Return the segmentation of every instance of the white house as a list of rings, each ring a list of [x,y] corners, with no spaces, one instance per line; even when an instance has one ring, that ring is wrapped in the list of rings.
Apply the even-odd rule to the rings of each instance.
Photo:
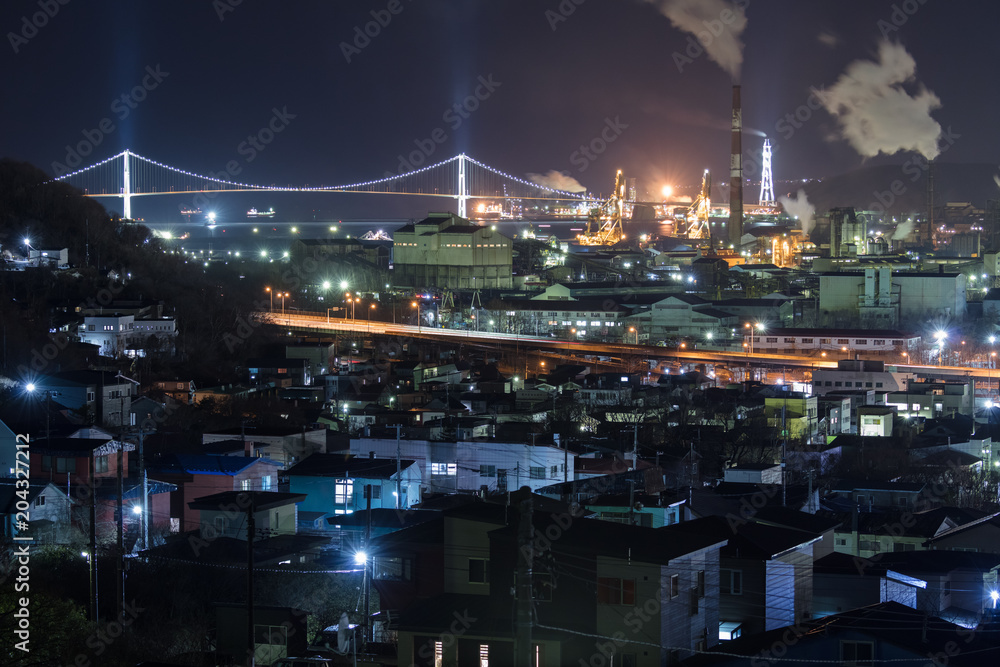
[[[134,315],[125,315],[118,313],[109,315],[87,316],[79,327],[78,332],[81,342],[98,345],[100,355],[114,357],[124,354],[134,329]]]
[[[512,491],[526,485],[536,492],[542,487],[555,482],[567,481],[573,477],[576,454],[550,445],[535,445],[499,442],[489,440],[452,442],[404,439],[399,441],[399,456],[417,462],[423,474],[421,485],[425,492],[473,492],[477,491],[498,492]],[[396,439],[370,438],[352,438],[350,452],[359,457],[373,456],[378,459],[395,458],[397,454],[397,443]]]

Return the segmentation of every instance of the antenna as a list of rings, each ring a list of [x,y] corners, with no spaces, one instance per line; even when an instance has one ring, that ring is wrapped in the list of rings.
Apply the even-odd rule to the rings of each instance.
[[[765,138],[763,146],[762,165],[762,174],[761,189],[759,199],[759,204],[763,206],[772,206],[776,205],[773,187],[772,170],[772,151],[769,139]]]

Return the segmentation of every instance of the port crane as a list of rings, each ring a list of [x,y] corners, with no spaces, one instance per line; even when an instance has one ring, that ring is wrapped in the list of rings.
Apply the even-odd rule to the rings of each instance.
[[[686,233],[688,239],[701,239],[710,238],[711,233],[709,219],[711,208],[711,175],[707,168],[703,175],[701,191],[698,196],[688,209],[686,218],[688,222]]]
[[[588,217],[586,231],[576,237],[580,245],[592,246],[597,245],[615,245],[624,239],[623,222],[626,197],[626,186],[622,171],[618,170],[616,176],[613,194],[606,200],[599,203],[597,207],[591,209]]]

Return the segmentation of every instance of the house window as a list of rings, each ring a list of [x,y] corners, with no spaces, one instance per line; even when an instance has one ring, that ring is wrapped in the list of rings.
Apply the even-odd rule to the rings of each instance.
[[[88,391],[86,396],[87,396],[86,400],[88,401],[86,402],[93,402],[95,399],[95,392],[91,391]]]
[[[742,595],[742,570],[732,569],[726,569],[720,569],[720,591],[722,594],[735,595]]]
[[[530,466],[530,479],[545,479],[545,468],[542,466]]]
[[[412,581],[412,561],[408,559],[396,557],[377,557],[373,559],[373,577],[375,580],[396,581]]]
[[[670,576],[670,599],[676,598],[679,594],[680,584],[680,576],[675,574]]]
[[[248,479],[244,479],[242,480],[241,481],[241,490],[244,491],[248,491],[252,490],[251,482],[252,481]]]
[[[347,478],[349,479],[337,479],[335,483],[334,496],[334,503],[337,505],[346,505],[352,500],[354,479]]]
[[[486,644],[480,644],[479,649],[479,667],[489,667],[489,646]]]
[[[557,465],[553,465],[555,466],[551,466],[551,478],[555,479],[556,478],[558,477],[559,466]]]
[[[76,473],[76,459],[72,458],[56,457],[56,472],[61,473]]]
[[[36,507],[40,507],[45,505],[45,500],[46,500],[44,496],[39,495],[35,498],[34,502],[34,506]]]
[[[495,465],[490,465],[480,464],[480,477],[487,477],[491,478],[496,477],[497,469]]]
[[[287,641],[288,627],[281,625],[254,625],[256,655],[273,656],[283,656],[287,655]]]
[[[381,498],[382,489],[381,485],[371,485],[371,498],[374,500],[380,500]]]
[[[635,604],[635,579],[626,579],[602,577],[598,577],[597,584],[597,601],[601,604],[626,605],[630,606]]]
[[[705,597],[705,572],[706,571],[702,570],[697,572],[697,582],[696,584],[698,597]]]
[[[214,527],[217,535],[224,535],[226,530],[226,518],[221,516],[214,517]]]
[[[109,470],[109,456],[96,456],[94,464],[95,473],[107,473]]]
[[[262,476],[261,483],[261,490],[267,491],[271,489],[272,483],[272,478],[270,475]]]
[[[874,643],[872,642],[841,640],[840,644],[841,658],[842,664],[846,666],[859,667],[868,667],[874,665]]]
[[[468,579],[469,583],[489,583],[489,561],[485,559],[475,558],[468,558]]]
[[[431,471],[433,475],[444,475],[453,476],[457,475],[457,464],[453,463],[431,463]]]

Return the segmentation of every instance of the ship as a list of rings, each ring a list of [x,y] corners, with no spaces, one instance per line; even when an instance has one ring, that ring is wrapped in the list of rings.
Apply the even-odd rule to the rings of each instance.
[[[251,209],[247,211],[247,218],[269,218],[275,215],[275,211],[272,207],[265,211],[259,211],[255,208],[251,208]]]

